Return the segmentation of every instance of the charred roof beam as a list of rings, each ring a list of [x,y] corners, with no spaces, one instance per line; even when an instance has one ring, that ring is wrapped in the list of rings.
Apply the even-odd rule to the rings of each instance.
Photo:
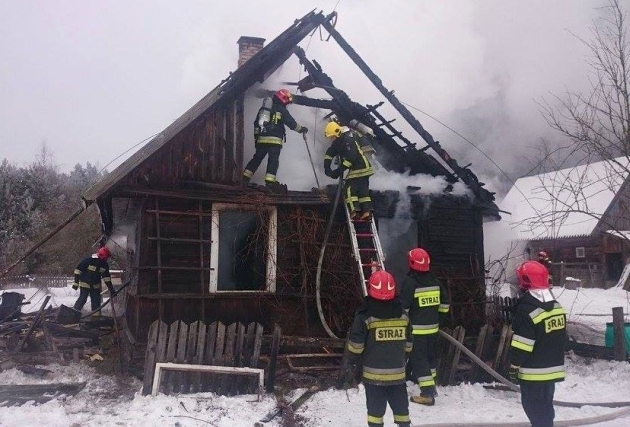
[[[350,58],[354,62],[381,93],[403,117],[412,127],[431,147],[462,181],[468,185],[471,189],[481,200],[493,202],[494,198],[493,193],[482,188],[483,184],[479,182],[475,174],[465,167],[461,167],[439,144],[404,105],[403,103],[398,100],[393,91],[388,90],[383,84],[381,79],[376,75],[357,53],[332,25],[330,21],[337,16],[336,12],[332,12],[322,24],[322,25]]]

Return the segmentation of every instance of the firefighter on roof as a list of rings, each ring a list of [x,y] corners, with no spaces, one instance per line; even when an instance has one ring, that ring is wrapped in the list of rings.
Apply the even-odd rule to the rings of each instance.
[[[352,219],[358,218],[362,220],[370,219],[373,208],[369,190],[369,177],[374,174],[374,170],[368,158],[361,148],[359,138],[348,127],[343,127],[336,122],[332,121],[326,125],[324,133],[327,138],[334,139],[331,145],[327,150],[324,157],[324,166],[325,174],[334,179],[339,178],[345,170],[349,171],[345,177],[344,196]],[[331,169],[332,160],[335,156],[339,157],[340,166],[335,170]]]
[[[348,371],[352,372],[356,369],[357,363],[362,359],[362,380],[365,386],[368,427],[383,427],[384,417],[388,402],[394,415],[394,422],[401,427],[410,427],[409,406],[405,380],[405,365],[406,355],[411,349],[409,320],[402,307],[399,300],[395,298],[395,282],[393,276],[385,271],[375,271],[368,280],[368,295],[365,299],[364,306],[357,311],[347,341],[347,348],[350,354]]]
[[[243,172],[243,182],[247,185],[265,157],[268,156],[266,174],[264,179],[267,189],[273,192],[282,192],[284,186],[277,181],[276,176],[279,165],[279,158],[283,143],[286,139],[285,125],[296,132],[304,134],[308,132],[307,128],[298,124],[289,112],[286,106],[294,101],[292,95],[287,89],[279,89],[270,100],[266,98],[258,112],[254,125],[254,134],[256,151]]]
[[[408,310],[413,333],[413,349],[409,360],[414,377],[417,381],[421,391],[420,395],[410,397],[413,402],[430,406],[435,404],[436,388],[436,366],[435,347],[439,330],[441,315],[446,315],[450,308],[448,296],[445,289],[430,271],[430,258],[428,252],[420,247],[409,251],[408,259],[410,270],[402,285],[401,298],[404,309]]]
[[[96,254],[86,258],[80,262],[74,271],[74,283],[72,287],[75,291],[80,288],[80,294],[74,305],[75,310],[80,311],[90,297],[92,311],[97,310],[101,304],[101,280],[103,280],[108,288],[112,296],[115,292],[112,283],[107,260],[111,255],[110,250],[106,247],[101,247]]]
[[[520,384],[522,406],[533,427],[552,427],[555,414],[553,403],[555,383],[565,379],[564,360],[564,351],[566,335],[566,312],[554,298],[549,289],[547,269],[536,261],[526,261],[517,268],[519,287],[526,292],[517,303],[512,327],[514,332],[510,348],[510,367],[509,376],[512,381]]]

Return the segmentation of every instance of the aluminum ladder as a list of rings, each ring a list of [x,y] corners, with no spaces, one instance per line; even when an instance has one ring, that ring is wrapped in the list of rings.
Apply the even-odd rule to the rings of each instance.
[[[381,270],[385,270],[383,253],[375,221],[373,215],[367,220],[351,219],[348,205],[344,203],[344,207],[348,226],[354,259],[357,262],[363,296],[367,296],[367,283],[370,276],[374,271]]]

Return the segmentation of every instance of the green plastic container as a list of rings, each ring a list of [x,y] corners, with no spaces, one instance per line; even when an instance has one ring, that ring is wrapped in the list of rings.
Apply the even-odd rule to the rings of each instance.
[[[605,340],[605,347],[614,347],[614,342],[613,323],[606,323]],[[630,323],[624,323],[625,338],[626,350],[626,354],[630,354]]]

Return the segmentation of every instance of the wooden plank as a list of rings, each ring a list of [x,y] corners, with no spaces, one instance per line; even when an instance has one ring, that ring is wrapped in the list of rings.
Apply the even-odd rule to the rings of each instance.
[[[475,350],[475,354],[479,359],[484,360],[484,351],[486,347],[486,338],[490,332],[491,336],[492,327],[486,324],[481,327],[480,332],[477,339]],[[470,373],[469,377],[469,381],[473,383],[478,381],[478,378],[480,373],[480,369],[477,363],[473,363]]]
[[[177,348],[175,360],[176,363],[185,363],[186,358],[187,342],[189,326],[181,320],[180,322],[179,331],[177,344]],[[171,381],[173,388],[173,393],[179,393],[182,389],[184,373],[180,372],[175,372]]]
[[[254,349],[252,355],[252,359],[249,366],[254,367],[252,368],[257,368],[259,364],[260,355],[262,343],[263,331],[264,329],[262,325],[257,323],[256,326],[255,336],[254,343]]]
[[[199,322],[198,328],[196,350],[195,354],[192,360],[192,364],[203,365],[207,334],[207,326],[204,322]],[[193,374],[191,382],[191,392],[195,393],[201,390],[201,372],[197,372]]]
[[[179,333],[180,322],[175,320],[170,326],[168,332],[168,340],[166,354],[164,362],[175,362],[176,358],[177,340]],[[164,390],[165,394],[170,394],[172,390],[170,383],[171,372],[164,372],[162,386]]]
[[[148,334],[146,353],[145,359],[142,394],[147,395],[151,393],[156,360],[155,354],[156,350],[159,327],[159,323],[156,319],[150,326]]]
[[[267,379],[266,390],[267,392],[272,393],[275,387],[275,377],[277,365],[277,361],[280,345],[281,334],[281,330],[280,326],[276,324],[273,331],[269,365],[268,364],[266,379]]]
[[[218,322],[217,326],[216,337],[216,342],[213,359],[214,361],[213,365],[220,366],[224,365],[225,338],[226,326],[222,322]],[[211,391],[217,392],[218,382],[216,377],[211,377],[209,383],[209,387]]]
[[[234,361],[233,366],[238,367],[243,367],[244,349],[245,335],[246,327],[243,323],[238,323],[237,326],[236,339],[234,353]],[[238,390],[242,389],[247,379],[245,378],[243,383],[243,378],[237,378],[236,380],[231,382],[230,395],[234,395],[238,393]]]
[[[188,339],[185,357],[185,363],[190,364],[194,363],[194,358],[196,355],[196,349],[199,325],[200,321],[196,321],[189,325]],[[183,383],[182,388],[180,392],[185,393],[189,393],[190,391],[191,382],[192,378],[189,372],[185,372],[183,376]]]
[[[509,336],[510,325],[509,327],[506,323],[502,328],[501,334],[494,360],[493,367],[496,371],[500,372],[501,368],[501,362],[503,359],[503,354],[506,347],[509,347],[509,343],[506,345],[508,334]]]
[[[444,339],[438,336],[436,344],[436,353],[437,364],[436,368],[437,372],[436,380],[436,384],[441,384],[445,378],[445,374],[447,370],[448,362],[448,353],[450,349],[450,343]],[[454,332],[449,328],[445,327],[441,330],[450,335]]]
[[[508,369],[509,357],[509,353],[511,345],[512,338],[514,334],[510,326],[508,332],[506,336],[506,341],[503,352],[501,357],[500,366],[499,365],[500,372],[507,373]]]
[[[454,385],[455,376],[457,371],[457,367],[459,362],[461,351],[458,347],[457,349],[456,347],[448,379],[448,385]],[[462,325],[455,328],[454,337],[461,343],[463,343],[465,335],[465,329]]]
[[[226,340],[224,352],[223,357],[223,361],[222,365],[227,366],[234,366],[234,350],[236,339],[237,323],[232,323],[227,327],[226,334]],[[226,376],[222,376],[219,387],[217,389],[218,394],[226,395],[230,395],[230,379]]]
[[[217,322],[212,322],[207,328],[206,348],[204,353],[203,364],[208,365],[214,365],[214,359],[215,349],[217,334]],[[201,379],[201,391],[210,391],[210,378],[206,375],[202,374]]]

